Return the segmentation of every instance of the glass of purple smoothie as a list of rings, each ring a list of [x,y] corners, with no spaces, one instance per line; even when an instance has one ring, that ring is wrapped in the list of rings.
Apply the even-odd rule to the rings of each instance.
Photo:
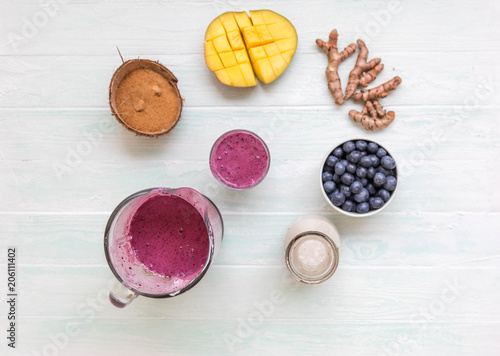
[[[209,161],[211,171],[216,180],[225,186],[234,189],[241,190],[250,188],[255,186],[263,180],[267,174],[270,166],[270,155],[268,147],[262,139],[256,134],[250,131],[240,129],[226,132],[216,140],[211,150]]]
[[[106,259],[113,273],[118,280],[109,296],[113,305],[123,308],[140,295],[155,298],[166,298],[176,296],[189,290],[203,278],[219,249],[223,238],[223,222],[220,212],[210,199],[191,188],[151,188],[133,194],[120,203],[110,216],[105,230],[104,241]]]

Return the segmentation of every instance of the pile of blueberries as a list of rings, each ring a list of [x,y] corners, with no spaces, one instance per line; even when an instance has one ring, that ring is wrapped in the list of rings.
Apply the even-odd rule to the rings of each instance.
[[[348,212],[366,213],[372,210],[380,209],[390,198],[397,185],[396,162],[387,152],[384,148],[373,142],[359,140],[355,142],[348,141],[333,150],[326,160],[322,174],[323,188],[329,198],[334,205]]]

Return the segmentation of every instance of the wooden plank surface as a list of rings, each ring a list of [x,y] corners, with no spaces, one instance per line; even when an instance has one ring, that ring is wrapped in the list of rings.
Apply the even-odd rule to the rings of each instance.
[[[37,56],[7,56],[0,58],[3,77],[0,90],[3,94],[0,98],[0,105],[6,107],[107,107],[109,80],[121,61],[117,53],[100,56]],[[316,49],[310,53],[298,52],[287,71],[276,81],[266,86],[261,85],[248,89],[235,89],[223,85],[206,69],[202,54],[154,54],[147,57],[159,61],[169,67],[179,79],[179,89],[185,100],[186,106],[286,106],[332,106],[332,100],[325,83],[324,72],[327,65],[326,56]],[[425,51],[417,52],[390,52],[392,53],[376,52],[372,55],[384,57],[386,68],[377,79],[381,83],[399,74],[405,80],[404,85],[384,101],[389,105],[476,105],[473,100],[477,87],[481,85],[492,88],[500,83],[500,76],[490,69],[495,66],[499,51],[487,52],[466,52],[462,53]],[[497,91],[481,91],[481,105],[497,103],[500,95]],[[347,77],[355,62],[355,57],[350,57],[340,69],[340,76]],[[351,101],[344,106],[332,108],[332,112],[349,112],[346,108],[360,106]],[[124,58],[137,58],[139,54],[129,53]],[[309,41],[314,43],[315,36],[310,36]],[[439,63],[435,59],[438,54],[440,58]],[[425,72],[421,69],[425,62]],[[450,67],[444,63],[454,63]],[[51,82],[50,87],[45,84]],[[324,32],[323,37],[329,34]]]
[[[328,355],[464,355],[498,356],[500,352],[500,192],[498,185],[500,142],[500,74],[495,70],[500,52],[500,3],[485,0],[349,1],[303,0],[243,1],[52,0],[4,0],[0,5],[0,271],[0,294],[5,295],[6,248],[15,245],[19,251],[19,349],[10,351],[3,340],[0,355]],[[200,285],[182,296],[168,300],[139,299],[123,311],[113,307],[105,300],[113,278],[104,258],[102,236],[109,213],[124,197],[138,190],[155,186],[192,186],[213,199],[223,213],[226,229],[223,245],[214,265]],[[202,41],[207,24],[223,11],[270,8],[290,18],[297,30],[300,42],[292,64],[277,82],[248,89],[229,88],[220,84],[204,65]],[[331,211],[321,196],[318,179],[321,160],[331,147],[349,138],[368,138],[384,144],[397,160],[401,176],[397,197],[385,211],[367,219],[352,219]],[[109,115],[108,86],[112,73],[121,64],[116,45],[125,57],[158,59],[176,74],[185,103],[182,119],[170,135],[156,139],[136,137],[125,130]],[[336,107],[325,84],[326,57],[314,45],[315,38],[325,38],[333,27],[339,28],[341,48],[361,36],[367,42],[371,57],[381,57],[385,65],[377,84],[399,74],[404,83],[383,102],[387,108],[396,111],[396,120],[388,129],[371,134],[352,123],[346,113],[360,105],[355,102]],[[312,212],[323,214],[337,224],[342,240],[339,269],[331,280],[320,286],[303,286],[292,281],[284,266],[282,240],[288,226],[299,216]],[[223,131],[241,127],[260,133],[271,149],[272,167],[264,183],[247,192],[232,192],[216,184],[209,171],[207,159],[211,145]],[[340,73],[344,86],[356,56],[341,64]],[[7,308],[1,307],[0,327],[7,327]]]

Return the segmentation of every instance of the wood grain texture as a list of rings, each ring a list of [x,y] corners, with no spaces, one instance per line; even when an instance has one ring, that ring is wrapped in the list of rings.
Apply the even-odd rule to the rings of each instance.
[[[41,27],[37,33],[34,41],[23,42],[17,49],[3,42],[2,53],[9,54],[76,55],[115,55],[115,45],[119,46],[124,53],[141,55],[148,54],[181,54],[202,53],[203,47],[199,45],[208,24],[223,11],[269,8],[269,1],[226,1],[220,0],[190,1],[185,3],[154,1],[129,0],[123,1],[75,0],[61,1],[67,3],[61,6],[45,27]],[[307,42],[310,38],[327,37],[332,25],[338,28],[341,34],[340,41],[347,44],[355,41],[360,34],[370,38],[371,50],[395,52],[401,50],[415,52],[434,51],[459,52],[491,51],[498,43],[500,29],[495,19],[500,5],[494,2],[479,7],[474,0],[456,2],[452,0],[440,1],[434,0],[398,1],[394,7],[374,0],[364,1],[337,1],[311,0],[307,2],[314,16],[304,16],[304,3],[300,0],[274,0],[271,7],[291,20],[298,32],[300,50],[316,53],[314,42]],[[22,33],[23,16],[30,20],[42,8],[38,0],[4,0],[3,11],[6,15],[3,27],[5,32]],[[467,15],[467,27],[460,19]],[[489,31],[483,30],[486,23]]]
[[[114,279],[107,266],[29,266],[21,267],[19,271],[23,282],[22,299],[33,301],[39,299],[47,301],[42,309],[38,303],[23,303],[23,317],[82,317],[79,304],[95,302],[100,318],[162,318],[170,320],[183,319],[246,319],[256,305],[270,301],[272,293],[281,293],[280,302],[274,304],[272,319],[302,319],[346,321],[392,321],[409,322],[426,320],[424,310],[436,321],[474,322],[478,320],[492,322],[498,321],[500,312],[496,306],[498,299],[496,292],[500,286],[500,275],[497,267],[472,268],[468,267],[398,268],[341,268],[329,283],[311,287],[294,281],[284,265],[276,267],[256,266],[214,266],[197,286],[179,297],[168,300],[155,300],[140,298],[123,311],[108,304],[107,295],[110,282]],[[56,285],[58,290],[46,289],[46,285]]]
[[[107,107],[108,87],[111,76],[121,63],[118,53],[104,56],[5,56],[0,58],[0,66],[5,70],[0,88],[0,106],[7,107]],[[234,89],[219,83],[213,74],[205,68],[203,54],[176,54],[147,56],[151,59],[158,60],[174,72],[179,81],[178,86],[187,106],[244,106],[327,105],[334,108],[324,75],[327,64],[326,57],[318,50],[314,53],[303,53],[299,50],[293,61],[279,80],[265,86],[261,85],[248,89]],[[386,69],[378,77],[380,84],[398,74],[404,79],[404,84],[384,102],[393,105],[465,105],[468,99],[473,99],[477,86],[484,80],[490,87],[497,86],[500,81],[498,74],[491,70],[500,51],[487,54],[471,52],[458,54],[451,52],[439,52],[440,62],[435,61],[436,52],[423,51],[419,52],[395,52],[383,56]],[[339,70],[341,78],[346,78],[356,60],[351,56]],[[496,90],[482,105],[498,103],[499,94]],[[332,110],[344,112],[346,108],[356,105],[352,103]],[[124,58],[134,58],[139,56],[131,52]],[[426,71],[422,71],[422,63],[426,63]],[[315,35],[307,40],[314,41]],[[73,86],[66,83],[78,83]],[[445,63],[453,63],[452,67]]]
[[[498,213],[419,213],[411,214],[383,212],[375,217],[354,223],[350,218],[329,212],[324,216],[333,219],[342,237],[341,267],[438,267],[455,266],[465,267],[498,266],[500,257],[500,247],[497,242],[500,220]],[[0,220],[6,245],[17,245],[22,250],[23,262],[30,266],[105,266],[102,236],[109,213],[83,214],[29,214],[0,214]],[[215,264],[226,266],[269,266],[278,267],[283,265],[282,239],[288,226],[299,217],[302,213],[224,213],[225,232],[224,243]]]
[[[500,51],[500,2],[469,0],[363,1],[289,0],[258,1],[214,0],[175,1],[117,0],[3,0],[0,9],[0,275],[5,275],[7,246],[19,247],[20,322],[19,349],[12,352],[1,342],[0,355],[218,355],[363,355],[498,356],[500,352],[500,242],[500,191],[496,180],[500,170],[500,121],[496,119],[500,103],[500,75],[495,69]],[[211,270],[197,288],[170,300],[139,299],[126,309],[115,309],[105,299],[114,280],[104,258],[102,236],[109,213],[124,197],[138,190],[155,186],[192,186],[213,199],[223,213],[226,231],[222,248]],[[229,88],[220,84],[204,65],[202,44],[207,23],[224,11],[269,8],[288,16],[298,31],[299,45],[292,64],[277,82],[248,89]],[[350,138],[367,138],[382,143],[396,159],[402,176],[396,198],[384,212],[370,218],[352,219],[331,211],[321,196],[318,178],[322,157],[336,144]],[[120,62],[116,45],[125,57],[157,59],[175,72],[185,103],[182,119],[170,135],[156,139],[137,137],[123,129],[111,116],[108,106],[108,83]],[[340,107],[334,105],[323,74],[328,61],[314,43],[315,38],[326,38],[333,26],[339,30],[341,48],[361,36],[370,48],[370,58],[381,57],[386,67],[377,80],[378,84],[399,74],[404,83],[382,103],[388,109],[396,111],[396,121],[386,130],[370,134],[349,120],[348,111],[361,106],[351,101]],[[293,282],[283,263],[282,239],[289,224],[309,211],[325,215],[337,225],[342,238],[339,269],[331,280],[319,286],[305,286]],[[263,137],[271,150],[272,168],[261,185],[247,192],[232,192],[218,185],[209,172],[207,159],[212,142],[222,133],[233,128],[251,129]],[[356,56],[341,64],[340,75],[345,87]],[[0,328],[6,326],[6,308],[0,308]],[[45,18],[27,35],[29,25]],[[1,282],[0,295],[6,295],[6,285]],[[13,44],[16,35],[25,37]]]
[[[153,356],[168,355],[271,355],[275,356],[288,355],[359,355],[375,356],[405,353],[419,355],[446,355],[469,356],[476,353],[486,356],[498,356],[498,347],[491,341],[500,338],[498,323],[479,322],[475,323],[440,323],[436,322],[416,323],[380,323],[321,321],[308,319],[296,320],[266,320],[248,337],[239,339],[230,352],[222,336],[238,329],[238,321],[212,320],[203,319],[194,321],[189,320],[113,319],[46,319],[29,319],[25,320],[24,326],[32,341],[31,347],[22,346],[20,352],[40,352],[46,344],[46,339],[59,337],[61,343],[66,340],[58,333],[69,325],[73,325],[77,331],[77,335],[68,339],[67,345],[64,350],[67,355],[84,356],[91,354],[119,354],[129,356],[134,355],[134,348]]]
[[[38,161],[20,161],[10,162],[3,167],[2,178],[8,183],[2,187],[2,192],[9,197],[9,205],[1,211],[29,212],[34,211],[57,212],[63,211],[74,212],[104,211],[109,212],[128,195],[147,187],[167,186],[171,187],[190,186],[211,197],[224,212],[326,212],[330,210],[319,188],[319,174],[321,158],[314,161],[274,160],[268,176],[259,186],[250,191],[231,191],[220,185],[212,177],[206,161],[117,161],[97,162],[89,160],[72,169],[59,180],[52,162]],[[401,178],[397,199],[392,202],[386,211],[412,213],[420,211],[445,212],[452,206],[455,211],[492,212],[500,209],[499,191],[493,189],[499,162],[485,164],[485,170],[478,170],[473,163],[461,160],[437,161],[428,158],[409,176]],[[365,221],[377,221],[367,217]],[[461,164],[470,166],[460,168]]]

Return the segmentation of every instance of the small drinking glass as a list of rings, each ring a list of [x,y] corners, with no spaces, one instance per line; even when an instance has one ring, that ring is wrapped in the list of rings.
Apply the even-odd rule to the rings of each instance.
[[[269,150],[266,144],[257,134],[247,130],[233,130],[225,133],[216,140],[211,150],[210,154],[209,163],[211,171],[216,180],[227,187],[238,190],[249,189],[259,184],[266,176],[269,170],[270,164],[270,155]]]

